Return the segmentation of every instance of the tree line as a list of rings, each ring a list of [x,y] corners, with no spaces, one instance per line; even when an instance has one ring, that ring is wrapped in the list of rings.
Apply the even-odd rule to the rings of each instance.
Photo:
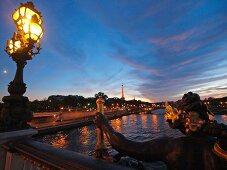
[[[86,98],[82,96],[76,95],[67,95],[69,96],[55,95],[49,96],[48,98],[41,100],[36,100],[29,102],[31,112],[58,112],[62,110],[63,111],[72,111],[70,110],[82,111],[86,110],[87,111],[96,110],[96,101],[100,95],[104,99],[105,103],[105,105],[104,103],[106,109],[121,108],[126,106],[127,105],[138,107],[142,105],[140,104],[150,104],[147,102],[143,102],[139,100],[136,100],[126,101],[116,97],[110,98],[105,94],[102,92],[100,92],[96,94],[95,93],[94,97],[90,97]]]

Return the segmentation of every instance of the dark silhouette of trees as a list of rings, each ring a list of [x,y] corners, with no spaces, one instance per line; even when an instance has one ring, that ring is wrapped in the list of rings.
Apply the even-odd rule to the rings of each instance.
[[[71,110],[72,111],[88,111],[95,110],[97,106],[96,105],[96,101],[100,95],[105,101],[105,105],[107,109],[118,109],[124,107],[139,107],[142,102],[143,104],[143,102],[135,100],[124,101],[121,99],[116,97],[112,98],[108,98],[108,96],[102,92],[99,92],[92,97],[84,98],[83,96],[73,95],[64,96],[60,95],[55,95],[49,96],[46,100],[46,98],[42,100],[35,100],[31,102],[30,101],[30,105],[31,111],[36,112],[50,112],[67,111]]]
[[[63,109],[64,110],[75,110],[79,111],[84,110],[88,111],[97,109],[96,108],[96,101],[100,95],[105,101],[105,105],[107,109],[129,108],[133,109],[137,109],[145,107],[161,108],[164,107],[164,102],[155,103],[151,104],[153,103],[144,102],[140,100],[123,100],[117,97],[109,98],[106,94],[102,92],[98,92],[98,93],[93,96],[95,97],[90,97],[86,98],[82,96],[76,95],[70,95],[66,96],[58,95],[53,95],[43,99],[39,101],[40,100],[35,100],[29,103],[31,111],[36,112],[57,112]],[[209,98],[204,100],[205,103],[210,110],[215,114],[227,114],[227,97],[222,97],[224,98]],[[0,110],[3,104],[4,103],[0,103]]]
[[[95,99],[97,100],[100,95],[105,101],[108,99],[108,96],[102,92],[98,92],[98,93],[94,95]]]

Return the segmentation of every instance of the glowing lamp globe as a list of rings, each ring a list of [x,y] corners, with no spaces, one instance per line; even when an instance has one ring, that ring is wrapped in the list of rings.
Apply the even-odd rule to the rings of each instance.
[[[42,37],[43,33],[42,23],[41,14],[40,12],[36,10],[33,4],[34,3],[28,2],[25,4],[21,4],[21,6],[17,9],[15,11],[12,16],[15,23],[17,27],[19,34],[22,34],[25,39],[27,41],[31,39],[32,40],[36,42],[37,41]]]
[[[25,39],[31,39],[35,41],[39,40],[42,36],[43,34],[43,30],[41,26],[37,24],[32,22],[32,23],[23,26],[24,36]]]
[[[15,40],[10,39],[7,41],[7,45],[6,50],[9,55],[13,54],[14,53],[18,51],[16,50],[19,50],[21,46],[21,42],[19,40],[15,41]]]

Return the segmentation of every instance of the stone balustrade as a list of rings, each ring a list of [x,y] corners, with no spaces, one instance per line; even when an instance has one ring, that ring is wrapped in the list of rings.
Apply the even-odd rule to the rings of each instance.
[[[28,130],[0,133],[0,140],[1,144],[0,153],[0,169],[11,170],[20,170],[18,169],[29,170],[33,169],[37,170],[40,169],[44,170],[48,169],[75,170],[87,170],[91,169],[94,170],[117,170],[115,169],[122,170],[126,170],[131,168],[121,166],[116,164],[106,162],[102,160],[93,158],[82,154],[62,149],[52,147],[52,146],[35,141],[30,137],[38,132],[32,128]]]

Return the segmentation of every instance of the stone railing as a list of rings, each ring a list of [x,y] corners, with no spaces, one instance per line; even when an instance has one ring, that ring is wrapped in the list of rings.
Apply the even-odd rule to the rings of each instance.
[[[0,169],[11,170],[16,170],[21,169],[25,170],[30,169],[36,169],[36,170],[40,169],[45,170],[45,169],[78,170],[91,170],[89,169],[96,170],[126,170],[131,168],[124,167],[116,164],[110,163],[84,155],[74,152],[62,149],[58,149],[46,144],[45,144],[32,140],[32,138],[24,138],[20,139],[9,141],[1,146],[1,160],[0,165],[1,163]]]

